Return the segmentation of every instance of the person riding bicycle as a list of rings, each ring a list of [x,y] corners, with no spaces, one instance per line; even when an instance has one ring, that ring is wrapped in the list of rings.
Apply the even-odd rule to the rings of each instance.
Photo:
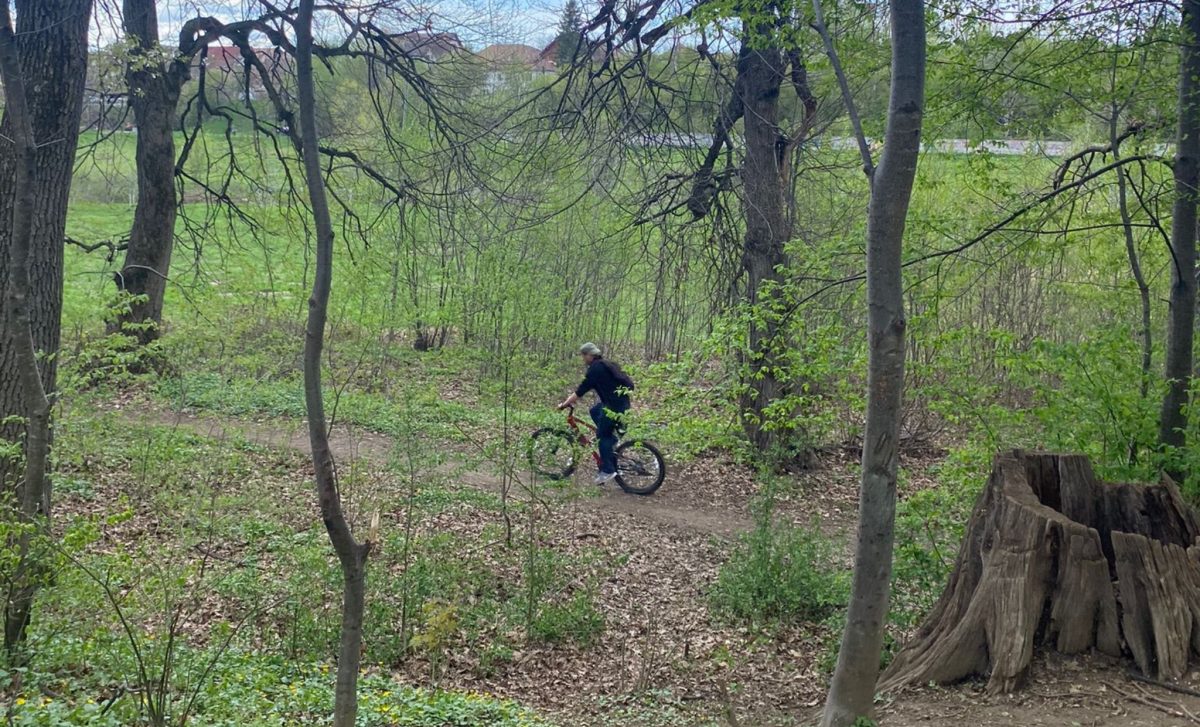
[[[621,417],[630,407],[629,392],[632,388],[632,381],[617,364],[604,359],[601,349],[595,343],[587,342],[580,347],[579,352],[586,367],[585,377],[577,389],[558,406],[560,410],[572,406],[591,390],[596,392],[599,402],[590,409],[590,414],[596,426],[601,465],[594,482],[599,486],[615,478],[617,473],[615,448],[622,425]]]

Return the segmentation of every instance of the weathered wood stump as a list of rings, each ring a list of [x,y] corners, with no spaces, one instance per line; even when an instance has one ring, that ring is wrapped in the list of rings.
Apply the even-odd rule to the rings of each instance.
[[[922,626],[881,677],[878,688],[886,690],[910,683],[950,683],[974,675],[989,675],[989,692],[1010,692],[1020,686],[1037,647],[1052,648],[1067,655],[1093,650],[1114,656],[1129,654],[1143,674],[1161,679],[1177,678],[1186,671],[1190,655],[1200,656],[1200,532],[1196,514],[1184,503],[1175,484],[1166,478],[1160,485],[1114,484],[1097,481],[1086,456],[1014,452],[997,455],[989,482],[976,503],[947,588]]]

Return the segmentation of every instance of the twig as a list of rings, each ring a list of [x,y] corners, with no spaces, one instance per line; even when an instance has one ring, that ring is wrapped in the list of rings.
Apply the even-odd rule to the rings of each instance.
[[[129,686],[122,684],[115,691],[112,696],[108,699],[99,713],[98,717],[103,717],[121,697],[130,692]]]
[[[110,240],[101,240],[91,244],[80,241],[69,236],[65,236],[64,240],[66,244],[78,247],[86,253],[90,253],[102,248],[108,249],[107,261],[111,262],[115,257],[116,253],[127,250],[129,242],[129,238],[125,238],[117,242]]]
[[[1195,722],[1200,723],[1200,719],[1182,703],[1173,703],[1166,700],[1153,694],[1142,685],[1136,684],[1139,692],[1151,701],[1169,708],[1176,708],[1183,712],[1188,718]]]
[[[1129,692],[1109,682],[1103,682],[1105,686],[1117,694],[1129,700],[1158,710],[1175,717],[1187,719],[1196,724],[1200,724],[1200,719],[1180,704],[1168,703],[1155,699]]]
[[[1195,697],[1200,697],[1200,690],[1198,690],[1149,677],[1131,669],[1126,672],[1126,677],[1132,681],[1147,684],[1178,693]]]
[[[1161,127],[1161,123],[1149,124],[1142,122],[1133,122],[1125,130],[1115,137],[1114,141],[1106,145],[1095,145],[1087,147],[1064,159],[1057,168],[1053,178],[1053,188],[1063,185],[1072,165],[1088,157],[1087,166],[1091,163],[1090,157],[1098,155],[1105,156],[1113,153],[1114,149],[1118,148],[1122,142],[1131,137],[1151,130],[1155,130]]]

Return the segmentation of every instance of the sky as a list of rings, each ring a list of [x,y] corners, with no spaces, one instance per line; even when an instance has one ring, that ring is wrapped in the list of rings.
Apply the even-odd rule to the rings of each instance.
[[[468,47],[477,50],[494,43],[524,43],[541,48],[553,40],[564,0],[405,0],[396,7],[404,7],[421,21],[397,22],[397,31],[417,29],[428,18],[432,30],[457,33]],[[184,21],[199,16],[212,16],[224,21],[243,19],[261,11],[261,5],[255,0],[158,0],[160,39],[165,45],[174,45]],[[120,0],[98,0],[93,37],[95,46],[104,46],[121,37],[119,26]]]

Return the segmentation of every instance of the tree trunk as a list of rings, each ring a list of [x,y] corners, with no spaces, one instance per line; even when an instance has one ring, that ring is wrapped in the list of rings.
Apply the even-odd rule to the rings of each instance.
[[[1180,71],[1178,86],[1178,120],[1174,169],[1175,197],[1171,232],[1172,282],[1169,298],[1169,321],[1166,337],[1165,374],[1169,387],[1163,401],[1160,423],[1160,444],[1167,448],[1181,448],[1185,445],[1186,416],[1192,367],[1196,299],[1195,262],[1198,165],[1200,161],[1200,46],[1200,0],[1184,0],[1183,5]]]
[[[23,84],[29,89],[28,110],[37,145],[30,188],[36,192],[29,204],[28,268],[30,281],[28,304],[29,323],[36,352],[53,355],[59,349],[63,284],[63,256],[66,214],[81,115],[87,59],[87,37],[91,0],[16,0],[16,47]],[[9,281],[13,257],[15,200],[23,189],[17,185],[17,167],[12,112],[7,110],[0,126],[0,281]],[[16,442],[25,439],[26,426],[20,422],[30,407],[19,359],[21,346],[7,339],[0,346],[0,423],[0,438]],[[41,360],[42,389],[52,395],[55,388],[57,357],[49,356]],[[0,458],[0,487],[9,491],[20,476],[14,462]]]
[[[742,402],[744,428],[752,444],[761,452],[775,451],[781,443],[777,430],[766,427],[766,408],[787,394],[786,387],[779,375],[779,312],[773,301],[783,277],[778,268],[786,263],[784,247],[790,236],[785,196],[787,189],[782,156],[787,142],[779,127],[779,98],[786,71],[786,56],[779,48],[756,48],[744,40],[738,59],[736,88],[743,113],[746,149],[743,172],[744,202],[746,226],[743,248],[743,266],[747,280],[747,301],[752,311],[748,334],[748,356],[747,389]],[[771,28],[760,35],[769,39],[775,31]]]
[[[297,82],[300,130],[305,177],[316,231],[316,259],[303,354],[305,399],[317,494],[323,522],[342,568],[344,583],[341,632],[336,681],[334,727],[354,727],[357,711],[357,680],[361,655],[366,565],[371,542],[358,544],[342,511],[328,436],[321,380],[321,360],[332,279],[333,229],[321,168],[315,113],[312,27],[314,0],[301,0],[295,23],[297,56]]]
[[[997,456],[989,483],[978,499],[947,588],[911,643],[899,653],[879,683],[881,691],[912,683],[950,683],[976,674],[989,676],[988,690],[1005,693],[1020,687],[1039,645],[1070,655],[1093,649],[1114,656],[1129,653],[1144,674],[1162,679],[1174,679],[1186,672],[1190,655],[1200,655],[1200,525],[1169,477],[1157,486],[1100,483],[1084,456],[1016,452]]]
[[[189,73],[185,58],[164,62],[159,57],[165,50],[160,46],[155,0],[123,0],[123,29],[132,47],[126,69],[129,100],[137,126],[136,153],[138,195],[124,264],[115,277],[117,288],[139,298],[117,319],[117,329],[131,331],[142,345],[157,339],[172,250],[177,207],[173,124],[181,88]]]
[[[846,727],[871,714],[882,646],[884,621],[887,613],[893,552],[896,480],[905,352],[905,325],[901,261],[903,234],[919,155],[924,98],[925,64],[925,24],[923,0],[893,0],[891,7],[892,49],[892,80],[884,147],[880,163],[873,173],[867,232],[867,286],[869,354],[867,416],[863,446],[858,536],[851,598],[837,663],[821,724],[827,727]]]
[[[34,188],[36,153],[34,130],[7,0],[0,0],[0,80],[5,88],[6,126],[12,148],[16,197],[12,204],[6,306],[2,329],[12,346],[18,369],[15,373],[24,388],[26,433],[24,477],[15,490],[18,512],[22,522],[32,524],[48,513],[47,475],[50,407],[38,367],[31,320],[30,258],[33,234]],[[19,559],[11,579],[5,611],[5,646],[11,657],[23,643],[36,591],[36,564],[31,561],[29,548],[33,534],[26,530],[21,533],[18,545]]]
[[[1141,267],[1134,231],[1133,221],[1128,202],[1128,190],[1129,182],[1125,168],[1118,168],[1117,173],[1118,209],[1121,219],[1127,257],[1131,273],[1139,292],[1141,319],[1140,337],[1142,346],[1140,370],[1141,380],[1139,391],[1140,399],[1145,402],[1149,395],[1149,388],[1152,372],[1153,347],[1151,295],[1150,288]],[[1110,143],[1114,162],[1120,161],[1120,137],[1118,132],[1119,108],[1114,102],[1109,122]],[[1136,435],[1130,437],[1128,456],[1130,464],[1135,464],[1139,456],[1139,443]]]

